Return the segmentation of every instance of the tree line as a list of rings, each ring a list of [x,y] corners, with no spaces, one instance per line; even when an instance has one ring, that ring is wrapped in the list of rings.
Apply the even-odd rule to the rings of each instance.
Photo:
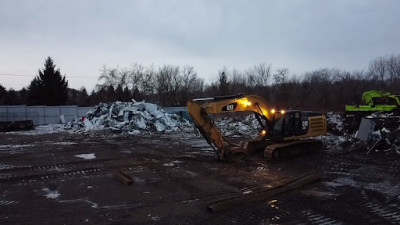
[[[268,101],[271,105],[287,109],[317,110],[324,111],[342,111],[345,104],[361,104],[361,96],[364,91],[375,89],[388,91],[397,94],[400,87],[400,55],[391,55],[383,57],[379,57],[371,61],[367,69],[349,72],[344,70],[325,68],[319,69],[299,75],[291,74],[288,68],[274,69],[271,64],[261,63],[253,66],[243,71],[224,67],[220,69],[213,80],[206,83],[197,73],[193,66],[164,65],[159,67],[134,64],[128,68],[111,68],[103,67],[95,88],[89,95],[84,87],[79,90],[68,88],[68,82],[56,67],[52,59],[48,57],[45,62],[45,66],[31,82],[29,86],[19,91],[7,90],[0,84],[0,105],[24,104],[31,105],[66,105],[92,106],[102,102],[127,101],[135,100],[139,102],[143,100],[159,104],[163,106],[184,106],[187,100],[194,98],[230,95],[240,93],[260,95]]]

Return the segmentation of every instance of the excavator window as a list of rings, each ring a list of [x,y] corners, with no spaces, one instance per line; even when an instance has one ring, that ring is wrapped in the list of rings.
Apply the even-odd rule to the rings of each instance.
[[[290,112],[285,115],[285,117],[283,129],[284,135],[282,136],[286,137],[298,135],[301,133],[301,119],[300,112]]]
[[[283,129],[282,128],[284,120],[285,117],[281,114],[280,113],[276,113],[274,116],[274,122],[273,133],[272,138],[275,139],[281,139],[282,137],[282,133]]]
[[[302,125],[301,115],[300,111],[296,111],[290,112],[290,111],[283,114],[278,114],[280,113],[275,114],[274,124],[273,131],[273,137],[271,138],[277,139],[281,139],[285,137],[287,137],[299,135],[303,134]]]
[[[281,114],[279,118],[275,118],[275,122],[273,130],[273,135],[275,139],[279,138],[295,136],[300,135],[306,134],[306,130],[303,129],[303,123],[300,111],[294,111],[292,112],[287,112],[286,114],[282,115]]]

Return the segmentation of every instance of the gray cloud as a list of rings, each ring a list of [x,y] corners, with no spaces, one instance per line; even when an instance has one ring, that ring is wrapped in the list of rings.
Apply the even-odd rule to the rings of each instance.
[[[161,0],[131,1],[76,0],[70,1],[30,0],[1,0],[0,5],[0,73],[29,74],[36,74],[47,56],[52,56],[63,73],[71,76],[82,75],[90,75],[95,78],[85,80],[69,79],[70,86],[76,88],[84,85],[89,89],[93,88],[102,65],[128,67],[134,62],[158,65],[166,64],[193,65],[200,75],[208,79],[217,74],[218,70],[224,66],[230,68],[245,69],[260,62],[271,63],[274,68],[288,67],[291,73],[299,74],[324,67],[335,67],[348,70],[365,69],[372,58],[400,52],[400,2],[395,0],[373,0],[369,1],[353,0],[325,1],[312,0],[246,1],[242,0],[166,1]],[[18,89],[29,84],[31,78],[27,77],[15,79],[9,76],[0,76],[0,84]]]

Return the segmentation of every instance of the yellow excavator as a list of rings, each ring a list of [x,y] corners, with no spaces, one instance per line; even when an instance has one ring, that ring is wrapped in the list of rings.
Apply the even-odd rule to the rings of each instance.
[[[248,154],[253,151],[259,149],[264,149],[264,156],[268,158],[275,159],[284,157],[322,148],[322,142],[310,138],[321,135],[325,135],[327,131],[327,121],[325,116],[318,112],[291,110],[278,110],[271,107],[265,100],[258,96],[254,95],[248,95],[238,94],[240,95],[221,96],[209,98],[192,99],[187,102],[187,110],[195,125],[207,141],[216,151],[219,158],[229,160],[235,153],[243,153]],[[215,124],[212,118],[213,114],[227,114],[235,112],[247,112],[253,112],[260,126],[259,137],[252,140],[243,140],[238,144],[234,143],[226,137],[223,136]]]

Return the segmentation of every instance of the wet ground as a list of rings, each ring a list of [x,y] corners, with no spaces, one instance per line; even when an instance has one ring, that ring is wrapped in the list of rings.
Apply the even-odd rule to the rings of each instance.
[[[32,135],[0,134],[0,224],[7,224],[400,224],[400,156],[395,154],[389,155],[382,152],[372,152],[368,154],[366,149],[359,148],[350,150],[350,145],[343,148],[327,147],[321,152],[280,161],[266,161],[261,152],[239,162],[224,162],[216,160],[214,152],[201,137],[190,134],[152,134],[137,136],[98,132],[86,134],[73,134],[63,133]],[[206,207],[208,202],[237,194],[246,194],[287,181],[312,171],[318,171],[323,175],[323,179],[296,190],[279,195],[269,199],[242,205],[217,213],[209,212]],[[113,178],[114,170],[122,170],[134,178],[133,185],[126,185]]]

